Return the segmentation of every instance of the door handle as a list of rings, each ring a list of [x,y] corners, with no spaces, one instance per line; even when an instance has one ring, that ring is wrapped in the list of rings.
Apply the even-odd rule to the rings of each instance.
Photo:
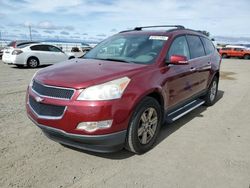
[[[196,70],[196,68],[195,67],[191,67],[190,70],[192,72]]]

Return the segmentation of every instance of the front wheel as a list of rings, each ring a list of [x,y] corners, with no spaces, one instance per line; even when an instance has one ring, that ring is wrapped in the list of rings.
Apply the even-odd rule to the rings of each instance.
[[[205,96],[204,95],[205,105],[207,106],[211,106],[216,102],[216,98],[218,90],[218,78],[215,76],[212,81]]]
[[[156,140],[160,127],[162,119],[161,109],[159,104],[154,98],[150,97],[145,97],[140,103],[135,110],[133,114],[129,125],[127,137],[126,142],[126,148],[130,151],[135,153],[140,154],[144,153],[151,149]]]
[[[70,56],[68,59],[70,60],[76,58],[74,56]]]
[[[249,54],[245,54],[247,55],[244,55],[244,59],[247,59],[245,60],[250,59],[250,55]]]

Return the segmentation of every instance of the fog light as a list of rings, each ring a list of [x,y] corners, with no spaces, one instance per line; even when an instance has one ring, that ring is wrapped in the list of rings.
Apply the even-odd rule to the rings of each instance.
[[[112,120],[104,120],[106,121],[90,122],[82,122],[78,124],[77,129],[80,130],[84,130],[89,132],[93,132],[99,129],[103,129],[110,128],[112,124]]]

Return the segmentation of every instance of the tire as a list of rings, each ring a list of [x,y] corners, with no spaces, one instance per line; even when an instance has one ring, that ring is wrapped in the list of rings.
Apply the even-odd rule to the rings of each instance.
[[[227,58],[228,57],[227,54],[222,54],[222,58]]]
[[[155,142],[160,129],[160,128],[162,121],[162,117],[160,104],[154,98],[150,97],[145,97],[139,104],[136,108],[131,118],[129,125],[126,141],[126,149],[134,153],[138,154],[142,154],[150,150]]]
[[[70,59],[74,59],[75,57],[74,56],[70,56],[69,59],[70,61]]]
[[[245,54],[247,55],[244,55],[244,58],[245,60],[250,59],[250,55],[249,54]]]
[[[205,96],[203,98],[205,101],[204,105],[208,106],[212,106],[216,101],[216,97],[218,92],[218,78],[219,77],[215,76],[212,81]]]
[[[37,58],[33,57],[32,57],[28,59],[27,62],[27,66],[31,68],[35,68],[39,66],[39,60]]]

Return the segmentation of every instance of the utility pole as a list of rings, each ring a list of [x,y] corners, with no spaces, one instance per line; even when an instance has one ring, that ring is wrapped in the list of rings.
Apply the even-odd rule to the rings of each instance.
[[[29,25],[30,40],[32,41],[32,36],[31,29],[31,25]]]

